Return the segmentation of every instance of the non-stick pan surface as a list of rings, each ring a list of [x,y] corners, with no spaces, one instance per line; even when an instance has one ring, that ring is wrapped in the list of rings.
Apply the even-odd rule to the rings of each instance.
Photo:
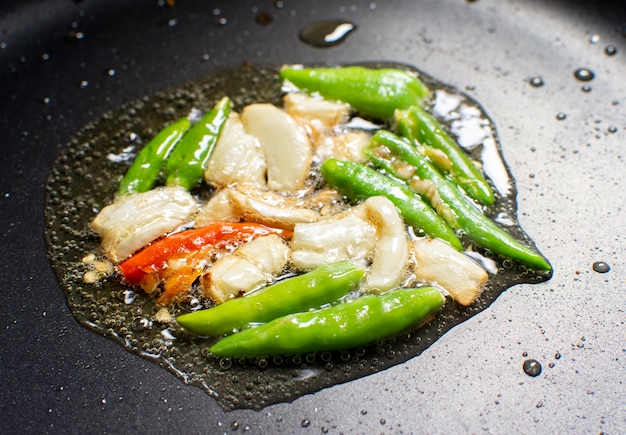
[[[626,9],[622,2],[454,0],[439,1],[245,1],[233,2],[178,0],[174,9],[155,1],[33,1],[5,2],[0,6],[0,151],[0,266],[2,280],[0,373],[4,384],[0,392],[0,433],[48,432],[91,433],[153,432],[210,433],[234,432],[265,433],[512,433],[626,433],[625,311],[626,307],[626,193]],[[482,103],[498,128],[504,155],[517,182],[520,223],[554,265],[554,278],[539,285],[518,285],[503,293],[488,309],[452,330],[418,357],[373,375],[258,411],[244,410],[224,412],[213,398],[152,363],[127,352],[121,346],[80,326],[72,316],[46,257],[43,216],[46,179],[57,155],[81,126],[126,103],[220,69],[243,64],[340,63],[386,60],[411,64],[465,91]],[[345,41],[331,48],[315,48],[300,41],[298,32],[313,21],[343,19],[358,27]],[[521,363],[529,357],[541,362],[544,371],[536,378],[524,374]],[[595,75],[589,82],[576,79],[575,70],[588,67]],[[606,262],[611,269],[603,274],[593,270],[595,262]],[[533,78],[542,80],[543,86],[532,86]]]

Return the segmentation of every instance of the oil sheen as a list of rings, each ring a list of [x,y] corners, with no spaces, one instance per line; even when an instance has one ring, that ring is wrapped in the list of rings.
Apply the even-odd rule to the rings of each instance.
[[[260,409],[271,404],[292,401],[303,395],[365,376],[417,357],[451,328],[485,309],[507,288],[518,283],[537,283],[549,278],[551,274],[539,273],[482,251],[477,251],[497,269],[497,274],[491,274],[485,291],[471,307],[462,309],[449,301],[429,325],[362,347],[336,352],[321,352],[292,356],[234,360],[217,358],[206,351],[215,339],[190,336],[172,321],[177,314],[204,307],[205,302],[193,296],[164,315],[151,296],[123,284],[114,274],[88,284],[82,279],[91,266],[82,260],[87,257],[102,260],[98,237],[89,227],[97,212],[112,201],[120,179],[130,164],[133,155],[164,125],[194,110],[208,111],[223,94],[232,98],[235,110],[240,111],[247,103],[266,102],[280,105],[282,96],[277,67],[247,66],[210,74],[200,79],[131,103],[85,126],[63,150],[54,165],[47,184],[46,221],[46,238],[49,258],[72,313],[79,323],[97,333],[113,339],[130,352],[162,366],[186,382],[198,386],[214,397],[224,409],[247,408]],[[408,66],[386,63],[363,65],[375,67],[397,67],[414,71],[434,93],[432,108],[435,115],[475,160],[481,162],[496,191],[496,203],[485,211],[514,236],[530,245],[534,245],[518,224],[515,182],[502,158],[499,141],[494,124],[480,105],[466,94]],[[213,191],[207,188],[192,192],[202,198],[208,198]]]

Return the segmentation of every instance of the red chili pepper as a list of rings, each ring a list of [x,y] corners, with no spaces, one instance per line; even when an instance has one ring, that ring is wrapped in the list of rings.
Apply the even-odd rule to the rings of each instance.
[[[120,268],[125,278],[130,284],[137,285],[149,274],[158,272],[166,268],[168,260],[174,258],[182,256],[209,246],[216,248],[224,248],[230,245],[249,241],[257,237],[272,234],[277,234],[284,238],[290,238],[292,233],[286,230],[272,228],[256,223],[232,223],[216,223],[202,228],[192,229],[172,234],[158,240],[121,263]]]

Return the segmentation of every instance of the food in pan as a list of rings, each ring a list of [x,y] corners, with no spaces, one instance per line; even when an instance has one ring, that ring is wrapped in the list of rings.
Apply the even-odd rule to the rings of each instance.
[[[519,283],[538,283],[552,276],[548,265],[516,221],[515,183],[502,158],[494,123],[476,101],[464,93],[406,65],[381,63],[338,68],[268,67],[248,65],[220,71],[130,103],[87,124],[62,151],[53,168],[47,185],[46,230],[49,258],[77,322],[116,341],[126,349],[156,363],[216,398],[224,408],[259,408],[379,371],[419,355],[451,328],[487,308],[506,288]],[[195,142],[202,145],[198,152],[182,151]],[[280,330],[280,340],[267,340]]]
[[[413,73],[393,68],[375,69],[362,67],[312,68],[285,65],[279,73],[286,89],[282,107],[267,103],[254,103],[235,111],[229,96],[223,96],[213,108],[192,124],[186,117],[164,127],[140,152],[120,183],[115,201],[101,210],[92,222],[107,258],[114,262],[121,280],[154,296],[156,303],[165,307],[197,297],[207,299],[212,307],[179,315],[176,322],[193,333],[221,338],[209,350],[223,357],[294,354],[352,348],[402,332],[431,318],[450,296],[454,304],[471,305],[481,292],[489,273],[463,250],[485,249],[536,270],[550,270],[550,265],[536,250],[517,240],[484,214],[494,203],[494,192],[481,170],[428,111],[430,91]],[[197,189],[211,189],[212,193],[205,201],[197,198]]]

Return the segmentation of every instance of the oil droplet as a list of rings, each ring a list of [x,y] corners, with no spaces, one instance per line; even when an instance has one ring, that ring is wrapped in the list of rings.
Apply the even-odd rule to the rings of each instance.
[[[116,75],[116,70],[114,69],[109,69],[106,71],[106,75],[110,77],[112,77]]]
[[[593,44],[597,44],[600,40],[600,36],[596,34],[594,35],[593,35],[589,38],[589,42]]]
[[[574,77],[579,80],[582,81],[588,81],[592,80],[595,76],[593,72],[589,69],[585,68],[578,68],[574,73]]]
[[[76,43],[84,39],[85,38],[85,34],[83,32],[75,30],[72,30],[66,34],[65,40],[69,43]]]
[[[537,360],[533,359],[528,359],[523,362],[523,371],[528,375],[532,377],[536,377],[537,376],[541,373],[542,369],[541,365]]]
[[[50,103],[51,99],[48,97],[44,97],[41,101],[42,103],[47,105],[48,104]]]
[[[255,21],[258,23],[262,25],[269,25],[273,20],[272,16],[269,14],[265,12],[259,12],[256,16]]]
[[[610,267],[608,263],[601,261],[593,263],[592,267],[595,272],[602,273],[606,273],[610,271]]]
[[[221,27],[226,26],[228,23],[228,19],[225,17],[220,17],[216,19],[214,23],[216,26]]]
[[[556,119],[560,121],[565,120],[567,117],[566,113],[560,112],[556,115]]]
[[[302,41],[310,45],[317,47],[328,47],[336,45],[344,41],[350,33],[356,29],[356,25],[349,22],[338,20],[330,20],[312,23],[301,30],[299,36]]]
[[[301,421],[301,426],[305,428],[310,426],[311,422],[309,421],[311,420],[305,419]]]
[[[284,2],[281,0],[277,0],[274,2],[274,6],[278,9],[280,9],[284,8]]]
[[[611,133],[616,133],[618,130],[618,128],[614,126],[610,126],[608,129],[608,132]]]
[[[48,53],[44,53],[40,56],[40,60],[44,62],[50,60],[50,55]]]
[[[609,56],[612,56],[616,54],[617,52],[617,48],[614,46],[607,46],[605,49],[605,54]]]
[[[87,86],[88,88],[89,82],[85,80],[83,80],[79,83],[79,87],[82,89],[86,88]]]
[[[543,79],[541,76],[538,76],[531,78],[529,82],[531,86],[536,87],[540,87],[544,85],[545,84]]]
[[[561,357],[561,356],[560,352],[557,351],[554,356],[555,359],[559,360]]]
[[[587,85],[583,85],[581,88],[582,91],[586,93],[592,92],[590,91],[592,90],[591,86]]]

